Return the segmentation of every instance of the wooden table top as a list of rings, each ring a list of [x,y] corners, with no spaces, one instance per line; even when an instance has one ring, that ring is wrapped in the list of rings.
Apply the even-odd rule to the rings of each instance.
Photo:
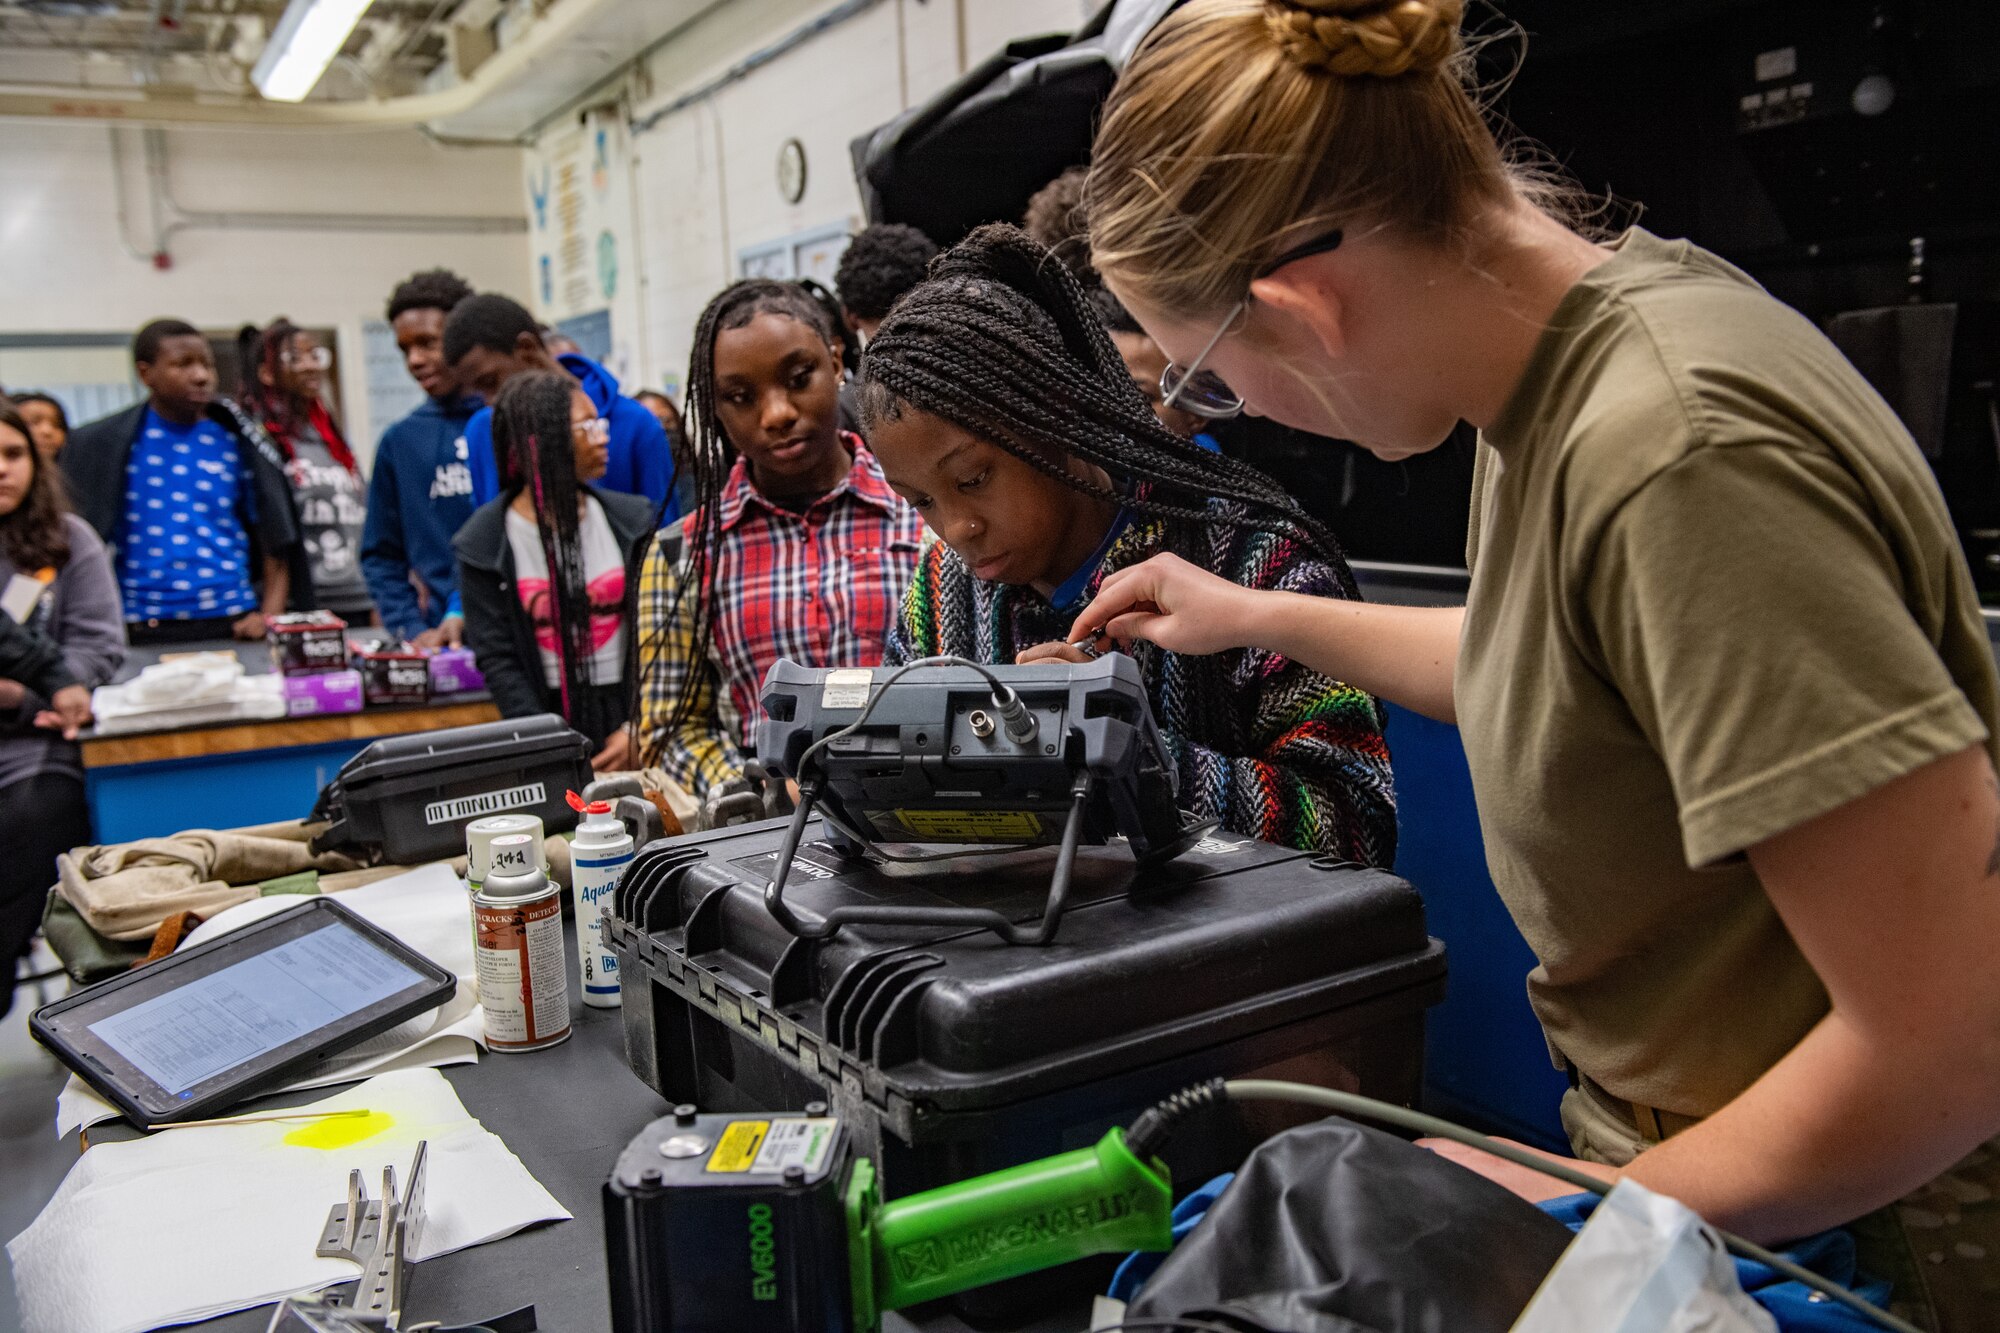
[[[496,721],[501,714],[484,694],[463,700],[451,695],[426,705],[375,707],[359,713],[271,719],[201,725],[181,730],[82,738],[83,766],[90,769],[377,738]]]

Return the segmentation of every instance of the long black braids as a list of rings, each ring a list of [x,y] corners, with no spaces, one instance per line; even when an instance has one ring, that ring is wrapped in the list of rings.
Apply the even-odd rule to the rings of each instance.
[[[841,355],[838,359],[841,368],[848,373],[858,372],[860,359],[860,339],[846,329],[840,303],[835,294],[824,285],[811,277],[794,280],[821,306],[828,319],[828,327],[841,349]]]
[[[237,335],[240,379],[238,400],[280,444],[289,458],[293,453],[292,437],[298,424],[290,395],[282,387],[285,354],[301,330],[287,318],[280,317],[264,329],[246,323]],[[274,383],[265,385],[260,375],[267,370],[271,375]]]
[[[696,323],[683,406],[684,445],[694,493],[694,510],[685,521],[680,575],[668,615],[639,648],[640,671],[649,674],[660,669],[667,626],[691,615],[692,647],[682,688],[674,703],[668,729],[692,721],[695,680],[712,650],[715,558],[720,536],[720,497],[738,457],[720,421],[715,402],[715,345],[720,332],[744,327],[761,314],[779,314],[812,328],[831,352],[837,339],[829,314],[813,296],[798,283],[750,278],[733,283],[710,300]],[[667,739],[663,731],[642,738],[645,763],[659,763]]]
[[[492,426],[502,496],[509,500],[525,489],[533,502],[536,527],[548,562],[550,619],[555,629],[559,689],[564,717],[593,740],[602,738],[616,723],[599,691],[590,690],[593,648],[588,581],[580,534],[581,483],[576,472],[571,422],[571,402],[577,383],[565,374],[537,370],[509,378],[495,401]]]
[[[1066,267],[1014,226],[989,223],[934,261],[926,281],[902,297],[865,350],[857,404],[865,429],[898,417],[904,406],[931,413],[991,442],[1073,489],[1152,516],[1195,524],[1218,523],[1279,534],[1328,561],[1347,596],[1359,596],[1337,538],[1275,481],[1249,465],[1186,441],[1162,425],[1131,377],[1080,284]],[[1119,479],[1150,482],[1150,494],[1142,500],[1077,476],[1064,465],[1064,454],[1088,461]],[[1244,516],[1219,515],[1206,504],[1211,496],[1240,502]]]

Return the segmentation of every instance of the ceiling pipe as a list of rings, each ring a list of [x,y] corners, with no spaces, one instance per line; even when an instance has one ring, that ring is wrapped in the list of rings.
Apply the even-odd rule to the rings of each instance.
[[[609,0],[559,0],[526,33],[491,56],[469,78],[448,89],[381,100],[284,104],[255,99],[104,89],[0,87],[0,118],[77,121],[162,127],[208,126],[271,129],[356,129],[410,127],[468,112],[527,68],[533,61],[606,4]]]
[[[119,241],[128,254],[142,264],[154,264],[159,250],[159,230],[156,218],[154,225],[152,251],[143,251],[131,242],[125,159],[118,125],[108,126],[116,221]]]
[[[509,234],[527,231],[526,217],[508,216],[301,212],[218,212],[186,208],[174,195],[168,164],[164,131],[151,127],[144,132],[145,167],[155,210],[163,206],[168,219],[162,224],[157,218],[154,263],[158,268],[170,263],[170,243],[177,234],[193,229],[416,234]]]
[[[875,8],[883,0],[845,0],[833,8],[799,25],[768,44],[745,56],[717,75],[630,122],[629,129],[634,135],[645,134],[667,117],[709,98],[722,89],[736,83],[821,34]]]

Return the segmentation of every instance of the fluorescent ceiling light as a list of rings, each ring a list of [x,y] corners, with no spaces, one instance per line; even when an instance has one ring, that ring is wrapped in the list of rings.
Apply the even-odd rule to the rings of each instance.
[[[254,68],[251,79],[268,101],[301,102],[317,83],[334,56],[338,54],[371,0],[291,0]]]

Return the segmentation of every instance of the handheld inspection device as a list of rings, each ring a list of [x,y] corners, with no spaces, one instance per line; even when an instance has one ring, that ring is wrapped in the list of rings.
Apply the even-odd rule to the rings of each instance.
[[[1198,843],[1214,826],[1177,808],[1175,768],[1158,733],[1137,663],[1121,653],[1091,662],[988,666],[953,657],[926,658],[894,669],[811,669],[781,658],[765,678],[756,733],[757,754],[775,776],[797,781],[801,796],[766,894],[766,907],[795,936],[824,939],[847,923],[971,926],[991,930],[1010,943],[1047,944],[1059,928],[1078,847],[1125,838],[1140,865],[1169,860]],[[817,809],[835,846],[890,862],[939,861],[964,852],[903,853],[896,844],[945,844],[982,850],[1058,847],[1042,920],[1027,927],[987,908],[845,904],[815,922],[802,918],[784,901],[784,889],[809,820]]]

